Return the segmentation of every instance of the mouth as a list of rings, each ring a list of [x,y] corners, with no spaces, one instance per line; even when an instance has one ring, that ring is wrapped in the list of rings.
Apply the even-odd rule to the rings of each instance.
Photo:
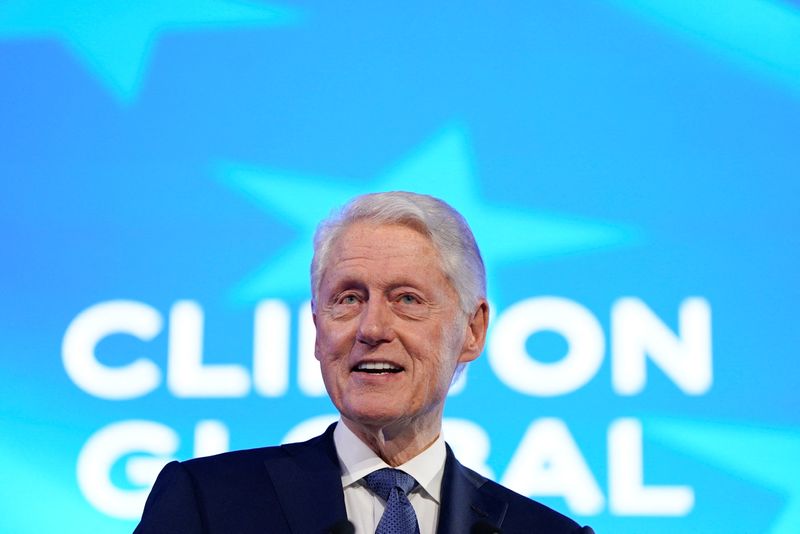
[[[362,362],[352,368],[352,372],[365,373],[373,375],[386,374],[394,374],[402,372],[404,369],[400,366],[387,362]]]

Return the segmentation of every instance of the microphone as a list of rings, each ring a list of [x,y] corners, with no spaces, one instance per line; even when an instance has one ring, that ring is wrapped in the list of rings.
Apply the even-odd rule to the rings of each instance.
[[[327,530],[327,534],[355,534],[355,527],[348,519],[344,519],[339,521],[334,524]]]
[[[484,521],[478,521],[471,526],[470,534],[502,534],[502,530],[498,527],[496,527]]]

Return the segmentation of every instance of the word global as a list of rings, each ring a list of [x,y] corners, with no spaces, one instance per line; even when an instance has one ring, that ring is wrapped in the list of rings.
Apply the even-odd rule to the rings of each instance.
[[[140,515],[150,488],[162,466],[173,459],[180,445],[179,433],[164,424],[142,420],[127,420],[110,424],[91,436],[80,452],[77,463],[78,484],[85,498],[96,508],[105,514],[123,519],[135,519]],[[566,423],[558,418],[540,418],[530,423],[499,482],[517,492],[530,497],[562,497],[573,513],[589,516],[601,513],[606,505],[606,498]],[[694,506],[694,490],[684,485],[644,485],[642,424],[635,418],[617,418],[609,425],[606,438],[608,510],[615,515],[642,516],[680,516],[688,514]],[[443,432],[448,442],[464,464],[494,479],[494,473],[486,465],[491,449],[490,435],[478,424],[470,420],[444,418]],[[213,419],[197,422],[194,431],[194,458],[228,451],[229,433],[224,423]],[[300,423],[286,435],[283,442],[300,441],[321,433],[338,416],[330,415],[316,417]],[[120,461],[125,461],[124,470],[129,482],[140,487],[134,489],[119,487],[112,479],[112,469]]]

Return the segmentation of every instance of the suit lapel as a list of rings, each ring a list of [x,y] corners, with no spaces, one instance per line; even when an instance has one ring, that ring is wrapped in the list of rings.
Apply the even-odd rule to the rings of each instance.
[[[347,517],[341,482],[341,471],[333,440],[333,424],[324,434],[308,442],[283,446],[287,455],[265,461],[265,466],[271,479],[291,532],[297,534],[325,532],[333,525]],[[477,521],[483,521],[498,527],[502,524],[508,505],[504,500],[480,489],[487,479],[461,465],[456,459],[448,445],[442,484],[441,504],[437,534],[463,534],[468,532]]]
[[[324,434],[308,442],[283,446],[287,454],[282,457],[265,461],[265,465],[274,486],[291,532],[299,534],[325,532],[334,524],[346,518],[346,513],[341,482],[341,472],[333,440],[333,424]]]
[[[437,534],[462,534],[470,532],[471,527],[478,521],[484,521],[495,526],[500,527],[506,512],[508,504],[503,500],[480,489],[486,481],[485,478],[462,466],[456,459],[448,445],[442,485],[441,506],[437,530]]]

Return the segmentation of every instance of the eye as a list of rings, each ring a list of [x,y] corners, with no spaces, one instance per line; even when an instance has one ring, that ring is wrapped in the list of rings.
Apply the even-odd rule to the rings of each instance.
[[[418,304],[421,302],[416,296],[412,294],[407,293],[400,296],[398,300],[401,303],[410,305],[414,304]]]
[[[350,293],[346,294],[340,296],[337,300],[337,304],[350,305],[358,303],[358,297],[354,294]]]

